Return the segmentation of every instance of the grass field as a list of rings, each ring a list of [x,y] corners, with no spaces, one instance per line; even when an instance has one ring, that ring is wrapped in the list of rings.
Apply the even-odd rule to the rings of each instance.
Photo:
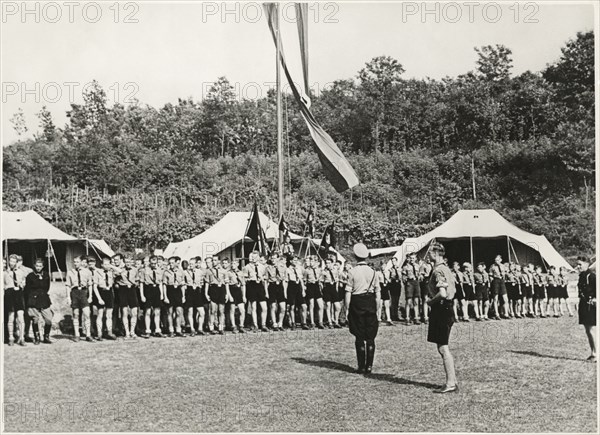
[[[77,343],[58,337],[53,345],[4,347],[4,422],[6,431],[180,431],[184,432],[225,431],[405,431],[596,432],[596,364],[584,362],[589,350],[582,327],[576,324],[576,318],[521,320],[456,325],[451,341],[461,388],[460,394],[436,395],[432,391],[443,383],[443,370],[435,346],[426,342],[426,325],[382,327],[376,343],[378,347],[373,374],[368,377],[352,373],[355,366],[353,338],[346,329],[252,334],[92,343]]]

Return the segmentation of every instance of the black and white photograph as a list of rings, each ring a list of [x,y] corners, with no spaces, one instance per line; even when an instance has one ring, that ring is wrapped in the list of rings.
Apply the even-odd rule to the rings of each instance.
[[[0,1],[0,82],[1,86],[3,315],[0,371],[1,433],[598,433],[597,294],[597,177],[600,2],[594,1],[324,1],[304,2],[202,1]]]

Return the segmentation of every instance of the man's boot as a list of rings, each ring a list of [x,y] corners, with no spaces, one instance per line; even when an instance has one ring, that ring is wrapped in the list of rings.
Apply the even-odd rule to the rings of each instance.
[[[358,366],[357,373],[364,373],[365,369],[365,354],[366,350],[365,347],[365,343],[361,341],[362,342],[356,342],[355,344]]]
[[[368,375],[372,372],[372,368],[374,359],[375,351],[375,342],[367,344],[366,349],[366,367],[365,371]]]

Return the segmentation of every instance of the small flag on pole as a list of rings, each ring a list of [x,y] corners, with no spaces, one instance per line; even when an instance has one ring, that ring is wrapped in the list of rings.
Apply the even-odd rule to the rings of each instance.
[[[313,238],[314,238],[314,212],[312,208],[310,208],[305,222],[305,233],[308,237]]]
[[[266,240],[265,234],[260,223],[260,216],[258,210],[257,204],[255,202],[250,216],[248,228],[245,236],[251,239],[257,243],[259,252],[264,255],[268,255],[269,249]]]
[[[286,221],[285,220],[283,215],[282,214],[279,225],[279,230],[281,234],[282,232],[282,236],[284,239],[289,236],[289,227]]]

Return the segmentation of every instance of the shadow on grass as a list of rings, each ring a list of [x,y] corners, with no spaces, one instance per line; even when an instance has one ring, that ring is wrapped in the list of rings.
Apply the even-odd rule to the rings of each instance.
[[[568,357],[553,355],[542,354],[538,352],[532,351],[524,351],[510,350],[509,352],[517,354],[525,355],[543,358],[557,359],[560,360],[582,361],[584,361],[580,358],[576,358]]]
[[[378,373],[372,373],[364,376],[373,379],[403,385],[411,385],[431,389],[439,389],[440,385],[417,381],[398,377],[392,374]],[[348,365],[333,361],[323,360],[309,360],[304,358],[294,357],[293,360],[299,363],[312,366],[341,371],[349,373],[355,373],[355,368]]]

